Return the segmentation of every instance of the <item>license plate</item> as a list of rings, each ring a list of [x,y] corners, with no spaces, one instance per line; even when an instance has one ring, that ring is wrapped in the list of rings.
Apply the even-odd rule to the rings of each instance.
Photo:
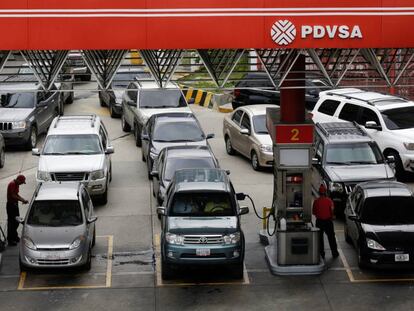
[[[395,261],[398,262],[405,262],[409,261],[409,254],[395,254]]]
[[[196,255],[199,256],[210,256],[210,249],[203,248],[201,249],[196,249]]]

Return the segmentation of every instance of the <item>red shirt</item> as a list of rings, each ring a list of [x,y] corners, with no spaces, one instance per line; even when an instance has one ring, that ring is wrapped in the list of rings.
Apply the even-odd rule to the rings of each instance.
[[[19,185],[13,180],[8,184],[7,193],[7,202],[10,203],[18,203],[18,200],[12,197],[13,194],[18,194],[19,192]]]
[[[326,220],[331,220],[333,217],[333,210],[334,204],[333,202],[330,198],[322,196],[320,197],[314,201],[313,206],[313,213],[317,219]]]

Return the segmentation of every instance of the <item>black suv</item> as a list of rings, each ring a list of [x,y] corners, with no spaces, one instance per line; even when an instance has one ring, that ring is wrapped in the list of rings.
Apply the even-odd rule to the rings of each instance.
[[[355,246],[358,256],[358,263],[360,267],[395,268],[414,268],[414,196],[411,190],[404,184],[397,182],[388,182],[370,182],[358,184],[350,195],[345,210],[345,221],[344,232],[346,241]]]
[[[345,122],[333,122],[329,123],[316,123],[315,156],[312,171],[312,187],[315,194],[322,183],[327,186],[329,196],[334,200],[336,209],[338,216],[342,214],[348,195],[353,189],[357,183],[375,180],[395,180],[394,170],[390,167],[389,163],[394,162],[392,157],[385,159],[376,142],[368,136],[364,129],[355,123]]]
[[[236,85],[233,94],[234,98],[232,102],[233,109],[236,109],[241,106],[257,104],[269,104],[280,105],[280,91],[275,89],[268,76],[265,72],[259,72],[257,73],[249,73],[240,81]],[[306,80],[305,101],[306,99],[305,105],[307,110],[311,111],[314,107],[319,98],[319,92],[326,90],[329,88],[323,81],[315,79],[313,80]]]

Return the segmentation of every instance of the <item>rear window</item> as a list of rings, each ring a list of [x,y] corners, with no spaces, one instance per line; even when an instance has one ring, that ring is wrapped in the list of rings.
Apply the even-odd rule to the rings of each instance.
[[[374,225],[391,225],[410,224],[414,224],[414,197],[396,196],[387,196],[385,197],[377,197],[367,198],[361,212],[361,222]]]
[[[228,193],[216,192],[200,193],[188,192],[186,193],[177,193],[175,196],[171,206],[169,215],[177,217],[184,216],[198,217],[219,216],[236,216],[235,210]]]
[[[336,110],[340,103],[339,101],[331,100],[325,100],[320,106],[318,110],[318,112],[323,113],[328,115],[333,116]]]
[[[171,158],[167,160],[165,174],[164,180],[170,181],[174,175],[175,171],[182,169],[191,168],[215,168],[215,164],[212,158],[205,157],[207,158]]]
[[[34,201],[30,210],[27,222],[27,224],[35,226],[48,226],[53,227],[76,226],[81,225],[83,222],[82,211],[78,201],[76,200],[47,201],[38,200],[40,201]]]
[[[187,105],[186,101],[180,90],[160,90],[147,90],[140,92],[139,108],[167,108],[186,107]]]

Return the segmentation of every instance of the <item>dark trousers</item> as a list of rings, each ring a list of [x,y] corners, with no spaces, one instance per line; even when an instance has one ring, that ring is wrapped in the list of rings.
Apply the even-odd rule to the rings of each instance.
[[[319,242],[320,252],[321,256],[325,257],[324,246],[324,233],[326,234],[329,242],[330,248],[332,252],[333,255],[337,255],[338,253],[336,240],[335,235],[334,228],[332,220],[326,220],[316,219],[316,227],[320,229],[319,239],[320,243]]]
[[[19,224],[16,220],[15,218],[21,215],[19,215],[18,203],[10,203],[8,202],[6,208],[7,206],[7,216],[8,220],[7,233],[7,238],[9,243],[12,242],[17,242],[18,238],[17,227],[18,229]]]

